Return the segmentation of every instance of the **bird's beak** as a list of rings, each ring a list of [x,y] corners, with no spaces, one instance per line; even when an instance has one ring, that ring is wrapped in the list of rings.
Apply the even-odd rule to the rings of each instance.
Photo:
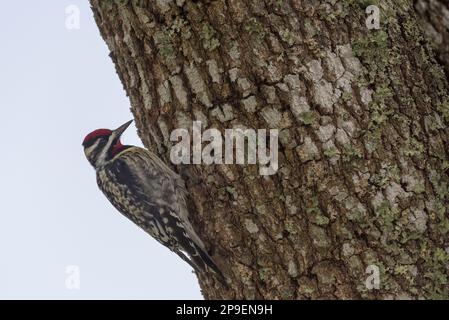
[[[133,121],[134,120],[131,120],[122,125],[118,128],[113,131],[113,133],[116,139],[119,139],[120,137],[130,125]]]

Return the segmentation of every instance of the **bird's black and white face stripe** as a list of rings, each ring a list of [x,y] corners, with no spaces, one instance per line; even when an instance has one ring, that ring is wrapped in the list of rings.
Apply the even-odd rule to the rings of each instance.
[[[92,132],[86,136],[83,142],[84,152],[88,160],[94,168],[98,168],[103,166],[110,160],[114,157],[114,155],[124,148],[120,141],[120,138],[124,131],[128,128],[132,121],[127,122],[115,130],[103,129],[98,129]]]
[[[86,157],[93,167],[97,168],[105,164],[110,158],[114,142],[114,138],[112,135],[112,131],[105,129],[101,129],[93,132],[87,136],[83,143],[84,151]]]

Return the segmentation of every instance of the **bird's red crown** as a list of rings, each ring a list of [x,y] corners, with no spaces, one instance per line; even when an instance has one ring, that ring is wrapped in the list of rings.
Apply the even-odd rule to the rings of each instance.
[[[112,134],[112,130],[108,129],[98,129],[90,133],[85,137],[83,141],[83,145],[94,139],[95,139],[101,136],[108,136]]]

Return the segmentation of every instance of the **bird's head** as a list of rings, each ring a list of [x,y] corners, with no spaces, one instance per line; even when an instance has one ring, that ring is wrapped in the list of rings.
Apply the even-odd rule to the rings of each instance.
[[[84,152],[88,160],[94,168],[99,168],[105,164],[121,151],[122,151],[124,147],[120,141],[120,137],[133,121],[131,120],[122,125],[118,128],[114,130],[106,129],[98,129],[88,134],[85,138],[83,142]]]

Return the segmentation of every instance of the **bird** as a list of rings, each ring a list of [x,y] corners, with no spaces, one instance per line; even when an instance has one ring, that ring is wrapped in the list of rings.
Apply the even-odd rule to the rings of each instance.
[[[82,144],[86,158],[96,171],[96,179],[99,188],[115,208],[123,215],[137,225],[160,243],[175,253],[198,273],[203,272],[212,272],[223,285],[227,286],[226,279],[221,271],[208,253],[203,242],[193,228],[186,202],[187,198],[187,193],[184,180],[154,153],[146,149],[130,145],[123,145],[120,138],[133,121],[132,119],[114,130],[106,129],[97,129],[86,135]]]

